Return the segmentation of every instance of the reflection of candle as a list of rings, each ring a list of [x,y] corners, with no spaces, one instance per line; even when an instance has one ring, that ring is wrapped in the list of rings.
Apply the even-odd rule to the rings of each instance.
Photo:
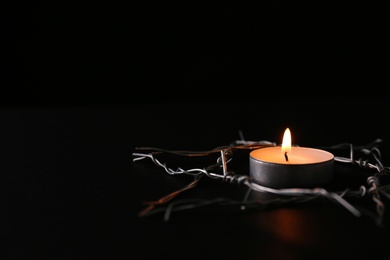
[[[250,174],[254,182],[266,186],[276,188],[309,187],[320,186],[329,183],[333,174],[333,169],[334,155],[326,151],[312,148],[300,147],[291,147],[291,139],[290,130],[287,128],[284,134],[282,146],[261,148],[250,152]]]

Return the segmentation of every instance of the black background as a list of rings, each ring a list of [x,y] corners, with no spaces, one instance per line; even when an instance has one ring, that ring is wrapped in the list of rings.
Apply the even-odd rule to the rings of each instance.
[[[369,214],[358,220],[336,204],[323,202],[244,212],[232,208],[214,207],[173,213],[171,222],[163,222],[162,214],[140,219],[137,214],[143,207],[142,201],[156,199],[182,187],[191,180],[186,176],[170,176],[154,165],[144,162],[132,163],[132,154],[137,147],[154,147],[183,150],[208,150],[241,138],[240,131],[247,140],[266,140],[279,143],[286,126],[291,128],[294,143],[302,146],[325,147],[345,142],[360,146],[382,138],[381,150],[384,162],[389,162],[387,115],[389,99],[386,95],[387,80],[385,67],[388,51],[384,43],[384,8],[373,3],[303,2],[264,1],[254,4],[148,3],[100,2],[2,1],[0,5],[2,38],[1,43],[0,178],[0,253],[3,259],[47,258],[52,259],[138,259],[207,257],[257,259],[361,258],[378,256],[385,252],[388,239],[388,213],[383,227],[377,227]],[[204,198],[227,197],[243,199],[243,188],[205,179],[198,187],[184,194],[182,198]],[[353,167],[337,165],[333,188],[356,188],[366,184],[366,172]],[[247,157],[243,156],[233,162],[239,173],[246,173]],[[353,201],[370,212],[376,212],[370,198]]]
[[[385,9],[376,4],[329,1],[323,2],[301,1],[297,3],[278,1],[264,1],[250,4],[174,3],[132,4],[121,2],[80,1],[61,3],[45,1],[2,1],[1,7],[2,51],[2,105],[47,105],[129,103],[136,101],[215,100],[236,100],[240,98],[274,99],[284,95],[316,96],[349,95],[380,95],[387,81],[383,64],[389,54],[384,42]]]

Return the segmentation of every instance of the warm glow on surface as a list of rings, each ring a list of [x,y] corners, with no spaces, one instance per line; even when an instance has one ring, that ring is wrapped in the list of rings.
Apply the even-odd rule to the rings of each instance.
[[[292,141],[291,140],[291,133],[289,128],[286,128],[285,132],[284,133],[282,144],[282,151],[283,153],[288,152],[292,151],[291,150]]]

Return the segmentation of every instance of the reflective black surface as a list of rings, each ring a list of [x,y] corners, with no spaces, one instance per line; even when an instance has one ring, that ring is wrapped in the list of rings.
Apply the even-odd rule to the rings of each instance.
[[[136,147],[154,147],[172,150],[202,151],[225,145],[239,138],[240,130],[247,140],[279,142],[285,127],[290,127],[295,144],[312,147],[327,147],[345,142],[358,146],[367,144],[379,138],[383,138],[380,148],[385,166],[389,160],[386,128],[373,126],[360,120],[361,115],[378,123],[386,113],[386,106],[380,105],[376,114],[361,113],[345,115],[336,111],[358,109],[365,99],[348,100],[335,98],[323,101],[312,98],[288,100],[276,110],[261,109],[274,104],[250,104],[243,102],[234,104],[214,103],[148,103],[123,106],[75,106],[36,108],[2,108],[1,113],[1,183],[1,254],[3,259],[39,258],[58,259],[132,258],[149,259],[158,257],[187,258],[212,257],[234,257],[246,259],[269,258],[310,259],[314,258],[378,256],[385,252],[389,222],[387,209],[388,199],[382,196],[385,212],[382,225],[377,225],[375,203],[369,196],[348,198],[349,202],[362,212],[362,217],[356,217],[337,203],[324,197],[306,202],[276,203],[242,209],[239,204],[219,203],[226,201],[243,201],[248,189],[244,186],[204,177],[192,188],[179,195],[170,202],[189,204],[203,200],[211,204],[172,212],[166,222],[163,211],[143,217],[137,215],[146,207],[145,202],[158,199],[189,184],[194,179],[186,175],[170,175],[148,160],[132,161]],[[331,184],[325,188],[330,191],[357,190],[362,185],[367,187],[367,178],[374,172],[347,164],[336,163],[334,177]],[[164,159],[172,167],[203,167],[210,164],[210,160],[168,155]],[[227,166],[238,174],[248,174],[247,151],[237,151]],[[269,201],[278,198],[268,194],[251,193],[247,200]],[[304,112],[314,105],[328,108],[314,116]],[[335,149],[334,154],[349,157],[348,149]],[[389,181],[385,175],[380,181],[383,186]],[[350,106],[335,106],[340,103]],[[289,114],[284,112],[295,110]]]

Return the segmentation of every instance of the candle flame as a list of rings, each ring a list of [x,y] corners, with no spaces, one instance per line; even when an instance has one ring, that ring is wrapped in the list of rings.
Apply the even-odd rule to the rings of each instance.
[[[284,133],[282,144],[282,151],[283,153],[290,152],[291,150],[291,143],[292,145],[291,138],[291,133],[289,128],[286,128],[285,132]]]

